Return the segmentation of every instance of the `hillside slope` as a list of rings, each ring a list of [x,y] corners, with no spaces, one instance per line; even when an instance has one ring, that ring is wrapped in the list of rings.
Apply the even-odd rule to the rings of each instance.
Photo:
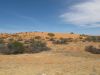
[[[20,33],[9,34],[7,33],[0,34],[1,39],[2,37],[5,38],[10,38],[8,37],[14,38],[19,37],[23,39],[30,39],[34,37],[35,36],[41,36],[43,38],[49,37],[48,34],[48,32],[22,32]],[[78,34],[71,34],[57,33],[52,33],[56,35],[53,37],[58,38],[79,38],[80,35]]]

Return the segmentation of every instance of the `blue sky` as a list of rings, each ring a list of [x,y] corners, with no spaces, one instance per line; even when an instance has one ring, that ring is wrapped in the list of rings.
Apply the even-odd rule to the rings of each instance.
[[[12,32],[10,33],[17,32],[24,32],[28,31],[29,32],[33,31],[50,32],[61,32],[65,33],[72,32],[84,34],[100,34],[100,15],[99,17],[100,9],[100,1],[98,0],[64,0],[0,0],[0,32]]]

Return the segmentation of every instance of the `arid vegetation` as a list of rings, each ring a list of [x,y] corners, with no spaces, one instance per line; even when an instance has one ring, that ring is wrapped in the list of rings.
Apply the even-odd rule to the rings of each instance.
[[[30,45],[32,52],[36,52],[34,53],[44,51],[50,50],[49,49],[47,46],[46,42],[39,40],[34,40],[33,38],[31,45]]]
[[[35,53],[36,52],[37,53],[37,52],[47,51],[47,50],[50,50],[50,46],[48,46],[48,43],[51,42],[52,44],[56,45],[56,44],[66,44],[67,47],[67,44],[69,44],[70,42],[100,42],[100,36],[89,36],[89,35],[82,34],[82,35],[77,35],[76,39],[74,36],[76,36],[76,34],[75,34],[72,32],[70,34],[68,34],[68,36],[71,36],[71,37],[66,37],[65,35],[67,35],[67,34],[64,34],[63,36],[60,36],[61,34],[55,34],[55,33],[44,33],[42,32],[40,33],[40,32],[34,32],[33,34],[32,32],[25,32],[25,33],[15,33],[15,34],[7,34],[6,32],[5,34],[0,34],[0,53],[3,53],[3,54],[21,54],[21,53]],[[95,53],[95,54],[99,54],[100,52],[99,48],[98,49],[92,46],[87,46],[85,47],[85,51],[87,51],[87,52]],[[64,35],[65,37],[63,37]],[[42,34],[40,35],[40,34]],[[72,35],[74,35],[72,36]],[[58,38],[58,37],[60,37]],[[58,35],[58,36],[57,36]],[[74,38],[73,38],[74,37]]]
[[[73,33],[69,34],[49,33],[41,32],[25,32],[25,33],[7,34],[1,34],[0,37],[0,75],[39,75],[94,75],[100,75],[100,36],[91,36],[82,34],[82,35],[77,34]]]
[[[87,52],[89,52],[95,54],[100,54],[100,48],[97,48],[91,45],[89,46],[88,46],[85,48]]]

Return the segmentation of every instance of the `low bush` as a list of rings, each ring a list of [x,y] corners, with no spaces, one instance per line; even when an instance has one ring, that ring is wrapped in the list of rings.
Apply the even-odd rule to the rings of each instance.
[[[58,39],[60,40],[55,40],[54,39],[53,44],[67,44],[68,40],[69,39],[63,38]]]
[[[3,44],[4,43],[4,39],[2,38],[0,38],[0,44]]]
[[[86,51],[94,54],[100,54],[100,49],[97,49],[96,47],[89,45],[91,46],[86,46],[85,49]]]
[[[41,39],[41,36],[35,36],[35,39],[39,39],[37,40]]]
[[[88,37],[84,40],[91,42],[91,41],[96,42],[100,42],[100,36],[86,36]]]
[[[30,47],[31,47],[32,54],[33,53],[37,52],[36,53],[38,52],[45,51],[49,50],[49,48],[48,48],[46,43],[40,40],[33,40]]]
[[[5,48],[5,44],[0,44],[0,53],[4,53],[3,52]]]
[[[67,40],[65,41],[69,42],[73,42],[73,38],[67,38]]]
[[[54,41],[56,39],[54,38],[50,38],[49,41]]]
[[[22,43],[15,41],[16,42],[11,42],[7,44],[7,49],[3,51],[5,52],[2,53],[7,54],[19,54],[24,53],[24,47]]]
[[[49,37],[46,37],[46,39],[49,39]]]
[[[53,33],[48,33],[48,36],[53,37],[56,35]]]

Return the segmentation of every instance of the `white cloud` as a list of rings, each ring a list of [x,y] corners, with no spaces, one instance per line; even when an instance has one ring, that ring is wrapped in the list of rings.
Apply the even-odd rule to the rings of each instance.
[[[100,0],[90,0],[90,1],[82,3],[77,4],[72,6],[68,9],[70,9],[70,11],[65,13],[61,15],[61,19],[62,17],[66,23],[70,23],[74,25],[82,26],[89,27],[100,27]]]

